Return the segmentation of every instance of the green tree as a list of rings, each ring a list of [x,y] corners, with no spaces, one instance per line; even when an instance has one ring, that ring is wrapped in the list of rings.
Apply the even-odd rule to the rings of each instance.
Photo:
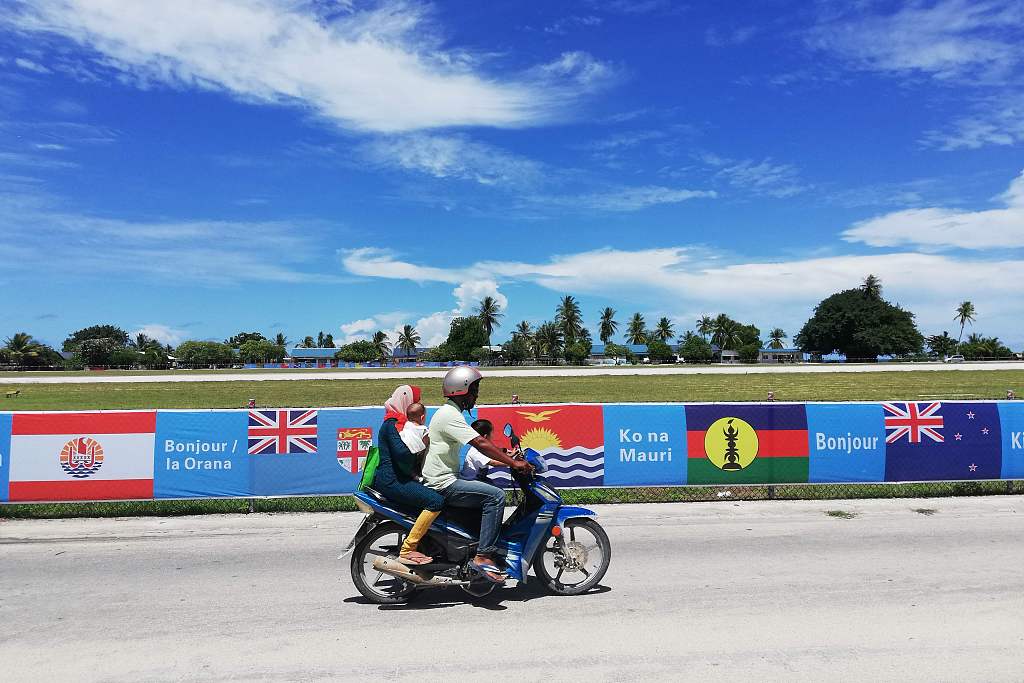
[[[865,279],[860,288],[863,294],[870,299],[881,300],[882,296],[882,287],[881,280],[872,274],[869,274]]]
[[[278,332],[275,337],[274,342],[277,345],[283,347],[287,347],[289,341],[287,337],[282,333]]]
[[[607,345],[612,336],[614,336],[618,328],[618,323],[615,319],[616,311],[610,307],[606,307],[601,313],[599,327],[599,337],[603,343]]]
[[[580,305],[572,295],[564,295],[556,309],[555,322],[561,332],[566,344],[572,344],[581,336],[583,329],[583,321]]]
[[[481,319],[475,316],[455,318],[452,322],[447,340],[438,347],[440,354],[445,356],[439,360],[449,361],[456,360],[467,361],[473,359],[475,353],[488,342],[487,334]]]
[[[382,363],[386,361],[391,352],[391,345],[387,334],[382,331],[375,332],[371,341],[377,352],[377,356]]]
[[[712,343],[717,345],[721,351],[730,350],[734,350],[741,344],[741,324],[731,318],[727,315],[723,313],[718,315],[713,322],[713,329],[711,339]]]
[[[688,331],[684,336],[678,350],[678,355],[682,356],[688,363],[692,363],[709,362],[713,356],[712,348],[709,342],[701,336],[698,336]]]
[[[256,339],[252,338],[244,342],[239,349],[239,356],[241,361],[247,363],[256,363],[279,362],[284,358],[285,352],[284,347],[279,346],[266,339]]]
[[[6,339],[3,347],[0,351],[0,359],[17,366],[26,367],[40,367],[59,366],[63,364],[63,358],[49,346],[34,339],[29,333],[19,332]]]
[[[397,342],[397,348],[402,349],[407,357],[411,357],[414,353],[421,342],[421,337],[414,327],[410,324],[406,324],[398,335]]]
[[[259,332],[240,332],[227,339],[224,343],[228,346],[234,349],[240,349],[242,345],[251,340],[266,340],[266,337]]]
[[[477,318],[481,323],[486,334],[486,345],[490,347],[490,339],[494,329],[500,326],[500,320],[504,315],[501,311],[501,307],[493,296],[488,295],[481,300],[477,308]]]
[[[960,334],[958,338],[958,344],[962,339],[965,324],[972,323],[976,320],[976,311],[972,302],[968,300],[964,300],[957,308],[954,320],[960,323]]]
[[[668,317],[661,317],[652,333],[652,337],[662,342],[666,342],[675,336],[674,326]]]
[[[630,344],[643,344],[647,342],[648,336],[645,319],[641,313],[637,312],[633,316],[630,321],[626,335],[626,341]]]
[[[960,352],[967,360],[993,359],[1008,358],[1013,356],[1012,351],[1001,342],[998,338],[992,337],[985,337],[979,334],[971,334],[966,342],[959,345]]]
[[[336,346],[335,342],[333,338],[333,334],[327,333],[324,339],[322,348],[335,348]]]
[[[837,351],[844,354],[849,360],[874,359],[880,355],[900,356],[920,352],[924,339],[916,327],[913,314],[880,298],[866,296],[863,287],[833,294],[820,302],[809,319],[794,339],[798,347],[813,354],[822,355]]]
[[[337,359],[348,362],[366,363],[379,358],[378,350],[372,342],[368,340],[359,340],[339,347],[333,356]]]
[[[122,329],[113,325],[104,324],[92,326],[75,331],[64,340],[62,350],[69,352],[74,352],[78,350],[81,343],[88,339],[109,339],[113,348],[123,348],[129,344],[129,334]]]
[[[507,363],[511,365],[522,365],[530,358],[531,350],[529,339],[519,334],[514,334],[511,340],[502,345],[502,353]]]
[[[298,344],[298,348],[315,348],[315,342],[312,336],[306,336],[301,343]]]
[[[742,344],[738,349],[739,357],[742,362],[749,363],[754,363],[758,361],[760,354],[760,344],[746,343],[748,344]]]
[[[605,345],[605,358],[622,358],[632,364],[636,362],[636,355],[626,346],[613,343],[609,343]]]
[[[673,354],[670,347],[663,341],[659,339],[652,339],[647,343],[648,353],[648,357],[652,363],[658,363],[671,362],[673,359]]]
[[[782,349],[786,347],[782,341],[789,336],[780,328],[773,328],[769,334],[770,343],[769,346],[772,349]]]
[[[562,354],[563,340],[562,331],[556,323],[547,321],[539,325],[534,335],[534,347],[536,358],[547,357],[554,358]]]
[[[184,341],[175,349],[174,354],[179,362],[194,367],[205,367],[213,365],[229,365],[235,360],[235,355],[231,347],[221,343],[206,341]]]
[[[706,340],[714,331],[714,319],[707,315],[703,315],[697,322],[697,333],[701,335]]]
[[[532,328],[529,322],[524,320],[517,325],[513,333],[513,338],[519,337],[530,343],[532,342],[533,334]]]
[[[958,345],[958,341],[953,339],[949,336],[948,331],[944,331],[941,335],[933,335],[926,338],[925,343],[934,355],[941,358],[944,358],[954,354]]]

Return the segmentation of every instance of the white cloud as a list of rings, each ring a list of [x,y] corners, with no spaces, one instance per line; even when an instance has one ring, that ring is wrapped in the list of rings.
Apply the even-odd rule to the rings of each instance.
[[[799,171],[793,165],[774,162],[770,157],[759,161],[749,159],[739,160],[726,158],[710,153],[699,154],[699,160],[716,170],[714,176],[734,187],[748,191],[757,196],[767,196],[777,198],[787,198],[804,192],[808,187],[800,179]]]
[[[864,6],[851,5],[857,9],[817,26],[808,37],[808,44],[815,48],[835,53],[855,68],[892,73],[922,73],[941,80],[966,79],[1003,80],[1022,58],[1019,46],[1024,9],[1018,0],[940,0],[929,4],[917,2],[907,3],[893,13],[850,16]]]
[[[139,334],[144,334],[148,337],[156,340],[166,345],[176,346],[188,337],[188,331],[177,329],[163,324],[155,323],[148,323],[130,332],[133,339]]]
[[[14,61],[15,65],[25,70],[31,71],[36,73],[45,74],[51,73],[50,69],[38,63],[28,59],[22,58],[15,58]]]
[[[906,245],[915,245],[924,249],[939,249],[953,247],[976,250],[1024,247],[1024,172],[1022,172],[999,199],[1005,203],[1005,208],[976,211],[962,211],[944,208],[918,208],[893,212],[857,223],[843,233],[843,239],[853,242],[861,242],[878,247],[892,247]]]
[[[492,296],[502,312],[508,308],[508,298],[498,290],[498,284],[490,279],[474,279],[461,283],[453,292],[457,302],[456,307],[461,315],[474,315],[481,300],[488,296]]]
[[[515,127],[549,121],[565,114],[581,91],[588,91],[613,78],[614,70],[582,52],[566,53],[554,62],[505,79],[482,73],[480,58],[456,49],[445,49],[427,6],[398,1],[386,2],[366,10],[315,14],[319,5],[282,0],[206,0],[183,3],[127,3],[117,0],[38,0],[5,17],[20,30],[61,36],[97,51],[96,63],[117,69],[143,87],[155,83],[226,91],[245,101],[303,105],[347,129],[390,132],[453,126]]]
[[[543,204],[571,208],[618,212],[635,211],[662,204],[674,204],[697,198],[715,198],[718,194],[713,191],[670,188],[659,186],[642,186],[636,187],[615,188],[606,191],[573,195],[538,195],[530,197],[531,201]]]
[[[1009,146],[1024,142],[1024,94],[1009,95],[1000,95],[984,99],[974,107],[974,113],[958,118],[948,128],[928,130],[921,141],[925,147],[935,147],[945,152],[960,149],[976,149],[987,146]]]

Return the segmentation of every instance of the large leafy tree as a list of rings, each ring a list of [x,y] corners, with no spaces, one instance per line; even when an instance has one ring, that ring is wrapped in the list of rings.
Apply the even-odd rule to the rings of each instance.
[[[397,348],[403,350],[407,356],[411,356],[421,342],[421,337],[413,325],[406,324],[398,335],[397,344]]]
[[[674,358],[670,347],[663,341],[659,339],[651,339],[648,343],[648,357],[652,363],[661,363],[670,361]]]
[[[129,336],[127,332],[114,325],[103,324],[92,326],[75,331],[65,339],[62,347],[64,351],[73,352],[77,351],[83,341],[93,339],[105,339],[110,340],[112,348],[123,348],[129,344]]]
[[[495,328],[500,326],[500,320],[504,315],[496,299],[492,296],[488,295],[481,300],[477,308],[477,317],[486,333],[486,345],[490,346],[490,340]]]
[[[583,322],[581,309],[579,304],[573,296],[569,295],[564,295],[556,309],[555,321],[561,332],[566,344],[571,344],[581,337],[583,329]]]
[[[925,343],[931,351],[933,355],[944,358],[955,353],[959,341],[952,339],[947,330],[940,335],[933,335],[926,338]]]
[[[447,340],[422,356],[425,360],[448,361],[458,360],[465,361],[480,357],[482,348],[486,345],[488,340],[486,331],[481,320],[475,316],[455,318],[452,322]]]
[[[339,346],[334,355],[335,358],[346,362],[356,362],[363,363],[372,361],[379,358],[378,351],[372,342],[368,340],[361,340]]]
[[[243,362],[252,363],[279,362],[284,358],[285,352],[284,347],[279,346],[266,339],[249,339],[239,347],[239,357]]]
[[[662,342],[666,342],[675,336],[674,326],[668,317],[661,317],[656,325],[654,330],[652,333],[652,337]]]
[[[689,363],[709,362],[713,356],[713,352],[710,343],[704,338],[688,331],[683,335],[678,351],[678,355],[682,356]]]
[[[814,313],[793,340],[805,352],[821,355],[837,351],[846,355],[848,359],[874,359],[880,355],[901,356],[921,351],[923,338],[916,326],[913,313],[868,294],[865,287],[835,293],[819,303]]]
[[[782,328],[773,328],[769,334],[769,341],[770,339],[769,347],[773,349],[782,349],[786,347],[783,342],[788,336]]]
[[[240,332],[227,339],[224,343],[230,347],[236,349],[240,349],[242,345],[251,340],[255,340],[258,341],[266,339],[264,335],[259,332]]]
[[[976,318],[976,311],[972,302],[966,299],[957,307],[954,319],[960,324],[960,334],[958,338],[958,344],[962,339],[965,324],[974,322]]]
[[[610,307],[606,307],[601,313],[599,327],[599,337],[604,344],[608,344],[610,339],[617,331],[619,323],[615,320],[616,311]]]
[[[232,348],[225,344],[206,341],[184,341],[176,348],[174,354],[178,361],[184,364],[196,367],[202,367],[214,365],[223,365],[230,364],[236,358]]]
[[[643,344],[647,342],[648,336],[645,319],[641,313],[636,312],[630,320],[626,334],[626,341],[630,344]]]

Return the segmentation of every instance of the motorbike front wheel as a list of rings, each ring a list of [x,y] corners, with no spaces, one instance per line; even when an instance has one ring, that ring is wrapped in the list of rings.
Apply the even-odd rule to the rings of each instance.
[[[397,556],[407,533],[406,529],[393,522],[386,522],[377,526],[356,545],[352,553],[350,566],[353,583],[364,597],[377,604],[398,604],[407,602],[415,591],[414,584],[374,569],[372,563],[379,556]]]
[[[597,585],[607,571],[611,557],[610,542],[602,527],[592,518],[571,518],[562,525],[562,531],[559,537],[550,536],[540,550],[534,565],[536,574],[550,592],[560,595],[575,595],[583,593]]]

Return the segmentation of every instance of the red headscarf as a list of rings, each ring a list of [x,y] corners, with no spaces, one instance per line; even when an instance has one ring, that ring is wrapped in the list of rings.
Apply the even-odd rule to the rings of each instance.
[[[397,420],[396,427],[400,432],[407,422],[407,411],[409,406],[420,401],[421,391],[418,386],[405,385],[401,385],[394,392],[391,397],[384,403],[385,411],[385,420],[393,418]]]

